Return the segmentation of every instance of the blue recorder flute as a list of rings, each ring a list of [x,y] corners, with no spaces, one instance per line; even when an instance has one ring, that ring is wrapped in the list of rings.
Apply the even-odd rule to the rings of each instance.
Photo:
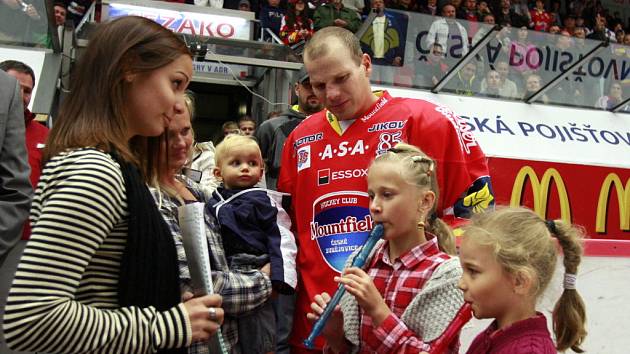
[[[304,342],[305,346],[310,349],[313,349],[313,343],[316,337],[320,334],[333,311],[340,301],[345,291],[343,284],[339,284],[338,289],[331,300],[327,305],[320,317],[315,323],[311,332],[308,337]],[[380,224],[376,224],[372,230],[361,250],[352,261],[351,267],[363,268],[367,258],[378,240],[382,238],[384,230],[383,226]]]

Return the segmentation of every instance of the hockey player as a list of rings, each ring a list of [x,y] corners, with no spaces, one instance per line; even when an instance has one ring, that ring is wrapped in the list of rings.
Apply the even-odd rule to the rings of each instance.
[[[305,315],[309,312],[311,298],[323,292],[334,293],[336,287],[333,278],[341,272],[347,257],[365,241],[372,226],[368,208],[369,202],[366,182],[367,168],[373,159],[403,141],[418,146],[437,162],[440,173],[437,177],[441,193],[438,199],[438,216],[452,224],[474,212],[478,212],[494,204],[485,156],[467,126],[450,109],[421,100],[391,97],[387,91],[372,93],[369,81],[372,65],[370,56],[362,53],[358,41],[351,32],[337,27],[329,27],[316,32],[305,48],[304,60],[314,92],[326,109],[305,119],[291,134],[285,144],[277,190],[292,194],[292,208],[298,241],[298,256],[297,263],[300,279],[291,343],[293,353],[308,353],[302,344],[312,328]],[[321,340],[315,343],[320,353],[323,344]]]

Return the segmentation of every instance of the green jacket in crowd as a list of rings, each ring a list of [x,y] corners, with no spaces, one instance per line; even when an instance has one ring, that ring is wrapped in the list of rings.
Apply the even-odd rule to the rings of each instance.
[[[322,28],[330,26],[334,26],[334,19],[341,19],[347,22],[347,26],[345,28],[353,32],[353,33],[357,31],[361,24],[361,22],[356,12],[348,8],[342,6],[340,10],[337,10],[332,3],[328,3],[319,7],[318,7],[314,14],[314,28],[316,31]]]

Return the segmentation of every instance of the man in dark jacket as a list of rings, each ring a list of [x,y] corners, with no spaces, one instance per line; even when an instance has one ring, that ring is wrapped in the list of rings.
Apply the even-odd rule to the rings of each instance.
[[[33,69],[23,62],[12,60],[8,60],[0,63],[0,70],[4,70],[7,74],[17,79],[19,84],[22,98],[24,117],[25,138],[28,157],[28,162],[30,166],[30,180],[34,190],[37,186],[42,168],[43,150],[49,131],[47,127],[35,120],[35,115],[28,109],[35,85],[35,75]],[[30,225],[27,221],[24,226],[23,235],[23,240],[27,240],[30,235]]]
[[[28,179],[30,171],[25,143],[24,116],[19,83],[11,76],[0,70],[0,318],[3,317],[6,296],[11,285],[16,266],[21,254],[21,249],[14,248],[20,237],[23,225],[28,216],[32,193],[32,188]],[[0,353],[11,353],[6,346],[2,332],[0,330]]]
[[[298,99],[298,104],[293,106],[281,115],[263,122],[256,131],[255,136],[261,149],[266,168],[266,178],[267,188],[275,190],[280,166],[283,146],[287,137],[300,122],[307,116],[320,111],[323,107],[319,100],[313,93],[306,70],[303,67],[299,72],[297,81],[295,85],[295,93]]]
[[[277,36],[279,36],[282,19],[284,15],[284,10],[280,6],[280,0],[267,0],[267,2],[261,9],[259,15],[261,26],[263,30],[268,28]],[[267,34],[265,32],[265,38],[267,38]]]
[[[496,23],[500,24],[503,26],[509,24],[511,27],[518,28],[529,25],[527,19],[520,15],[515,12],[511,5],[510,0],[500,0],[500,8],[496,11],[495,15]]]

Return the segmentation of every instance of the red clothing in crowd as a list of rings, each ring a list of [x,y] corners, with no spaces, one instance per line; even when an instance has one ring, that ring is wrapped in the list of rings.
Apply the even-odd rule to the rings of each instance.
[[[529,11],[534,25],[534,30],[547,32],[551,26],[553,22],[553,16],[544,10],[533,9]]]
[[[496,320],[485,330],[478,335],[472,343],[466,354],[556,354],[557,352],[547,327],[547,322],[545,316],[537,312],[537,316],[517,322],[506,328],[501,330],[497,330],[497,324]]]
[[[49,131],[49,129],[40,123],[34,120],[35,116],[32,112],[25,110],[25,137],[29,163],[31,169],[30,180],[34,190],[36,189],[42,169],[42,162],[43,150]],[[27,240],[30,236],[31,231],[30,227],[30,223],[27,219],[23,231],[22,239]]]
[[[298,18],[292,26],[289,26],[286,22],[286,15],[282,17],[280,32],[280,36],[283,42],[287,45],[292,45],[298,43],[303,40],[308,40],[313,35],[314,29],[313,21],[311,19],[307,19],[307,23],[302,23]],[[307,31],[306,36],[299,33],[303,30]]]

